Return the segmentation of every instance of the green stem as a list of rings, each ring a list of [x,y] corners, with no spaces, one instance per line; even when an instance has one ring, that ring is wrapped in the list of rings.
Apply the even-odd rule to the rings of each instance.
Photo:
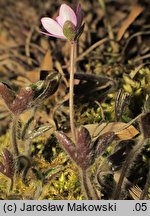
[[[122,187],[124,181],[125,175],[126,177],[127,172],[130,168],[132,164],[132,163],[135,159],[139,151],[140,150],[141,150],[144,145],[145,140],[143,139],[141,139],[133,148],[130,152],[126,159],[122,168],[121,174],[119,180],[119,181],[116,188],[114,195],[114,200],[118,200],[120,198]]]
[[[75,64],[75,60],[74,62],[75,56],[76,44],[75,42],[71,42],[71,47],[70,62],[70,82],[69,97],[69,103],[70,119],[70,125],[71,129],[72,137],[76,144],[76,139],[77,141],[76,136],[75,126],[74,119],[74,80]]]
[[[14,116],[13,118],[12,127],[12,141],[14,152],[14,154],[17,158],[19,155],[19,153],[17,141],[17,130],[18,116]]]
[[[99,198],[95,190],[94,189],[92,184],[88,175],[88,171],[84,169],[81,169],[80,171],[80,175],[81,179],[83,192],[86,198],[86,199],[91,200],[98,200]]]

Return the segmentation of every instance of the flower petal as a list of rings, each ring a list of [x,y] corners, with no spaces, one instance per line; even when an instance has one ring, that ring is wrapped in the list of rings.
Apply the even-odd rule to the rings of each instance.
[[[80,27],[82,23],[83,16],[81,8],[81,6],[82,5],[78,4],[76,10],[77,23],[77,27]]]
[[[54,20],[50,18],[46,17],[42,18],[41,21],[43,26],[46,30],[47,31],[51,34],[54,35],[61,37],[64,37],[63,31],[60,25]]]
[[[64,36],[60,36],[48,33],[41,31],[39,32],[41,33],[48,36],[62,39],[66,39],[66,37]]]
[[[62,20],[60,16],[57,16],[56,19],[57,23],[63,28],[63,24]]]
[[[71,21],[76,27],[77,25],[77,18],[75,13],[72,8],[65,4],[62,4],[59,11],[59,18],[60,16],[59,20],[59,24],[60,22],[64,24],[66,21]]]

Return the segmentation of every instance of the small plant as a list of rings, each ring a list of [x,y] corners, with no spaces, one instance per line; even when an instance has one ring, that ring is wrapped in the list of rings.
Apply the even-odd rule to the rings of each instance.
[[[43,17],[41,20],[43,26],[47,31],[48,33],[41,32],[49,36],[68,40],[70,43],[71,48],[70,57],[70,86],[69,95],[70,119],[70,125],[73,139],[76,141],[76,135],[74,119],[74,81],[75,65],[75,61],[76,43],[78,39],[82,33],[84,26],[83,24],[82,26],[82,13],[80,4],[79,3],[75,11],[73,11],[72,8],[65,4],[62,4],[59,11],[59,16],[54,20],[48,17]]]
[[[77,143],[73,143],[63,132],[56,132],[56,136],[59,142],[62,146],[64,150],[68,153],[71,159],[75,162],[78,167],[80,174],[82,185],[83,191],[87,199],[99,199],[98,195],[96,191],[96,190],[92,184],[90,179],[88,173],[89,168],[92,166],[97,158],[100,157],[105,150],[115,139],[115,133],[111,132],[108,132],[99,137],[95,142],[93,142],[87,129],[83,127],[78,131],[77,138]]]
[[[11,144],[12,142],[13,151],[12,153],[6,149],[4,151],[2,156],[4,163],[1,163],[1,172],[5,175],[11,179],[11,185],[10,189],[14,188],[13,187],[13,175],[22,172],[22,178],[25,183],[26,181],[26,176],[29,170],[33,166],[31,155],[31,150],[32,146],[31,145],[32,141],[35,137],[39,136],[51,128],[51,126],[42,126],[37,129],[39,130],[34,130],[29,133],[29,128],[34,118],[35,117],[31,117],[21,129],[22,124],[20,118],[21,114],[29,109],[38,107],[45,99],[54,94],[57,89],[59,84],[60,76],[57,72],[51,72],[46,78],[45,80],[41,80],[36,83],[32,83],[30,86],[23,88],[18,94],[11,89],[4,83],[0,83],[0,93],[7,107],[11,114],[12,118],[11,137],[12,135]],[[25,151],[22,155],[19,148],[18,143],[19,138],[25,145]],[[19,134],[17,133],[19,129]]]
[[[111,15],[105,4],[103,0],[99,0],[91,5],[100,5],[103,12],[102,20],[96,19],[97,14],[88,18],[91,24],[91,28],[95,28],[96,32],[84,28],[82,8],[79,3],[74,10],[64,2],[60,7],[58,16],[54,19],[47,17],[41,17],[41,23],[44,30],[36,37],[43,47],[33,46],[32,39],[33,28],[27,38],[25,49],[25,57],[31,66],[33,61],[36,65],[45,50],[45,44],[39,36],[44,35],[63,40],[68,43],[70,56],[68,65],[67,55],[62,58],[66,64],[61,66],[56,54],[54,64],[49,48],[44,58],[44,66],[40,65],[40,80],[32,76],[27,84],[17,91],[10,87],[6,81],[0,81],[0,95],[11,117],[10,131],[11,139],[6,139],[0,136],[1,149],[0,162],[0,190],[2,199],[83,199],[93,200],[108,199],[148,199],[150,195],[150,162],[149,158],[150,148],[150,111],[149,80],[150,70],[142,68],[150,63],[146,61],[148,49],[141,50],[140,43],[144,34],[150,34],[144,30],[129,37],[130,33],[129,22],[136,7],[132,10],[125,24],[129,23],[125,28],[121,27],[114,35],[112,26],[117,29],[116,22],[111,26]],[[138,44],[139,50],[134,63],[128,62],[128,58],[135,56],[136,49],[133,43],[133,49],[129,55],[125,56],[130,44],[130,39],[139,36]],[[87,50],[83,51],[81,46],[77,46],[82,33],[84,40],[83,49],[100,35],[100,40],[90,46]],[[38,61],[34,61],[36,56],[36,52],[32,54],[32,48],[39,50]],[[15,84],[21,80],[26,80],[28,73],[21,77],[17,77]],[[136,68],[133,67],[139,60],[144,62]],[[56,50],[59,50],[60,44],[56,39]],[[4,186],[6,180],[10,183],[8,189]],[[100,23],[104,24],[100,30],[96,29]],[[139,15],[145,9],[138,6],[140,10]],[[127,40],[124,47],[121,39]],[[28,115],[28,110],[31,116],[23,117],[24,113]],[[4,118],[0,109],[0,119]],[[51,44],[54,49],[55,44],[53,40]],[[75,79],[81,80],[77,85]],[[30,73],[35,75],[36,70]],[[66,70],[70,71],[68,75]]]

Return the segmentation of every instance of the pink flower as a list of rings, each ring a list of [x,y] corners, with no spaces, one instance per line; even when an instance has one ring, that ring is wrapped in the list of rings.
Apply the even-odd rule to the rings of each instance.
[[[43,26],[48,33],[44,32],[41,33],[48,35],[49,36],[50,36],[58,38],[65,39],[73,40],[80,28],[82,23],[82,14],[81,7],[82,6],[78,5],[75,12],[72,8],[65,4],[62,4],[59,11],[59,15],[55,20],[48,17],[43,17],[41,20]]]

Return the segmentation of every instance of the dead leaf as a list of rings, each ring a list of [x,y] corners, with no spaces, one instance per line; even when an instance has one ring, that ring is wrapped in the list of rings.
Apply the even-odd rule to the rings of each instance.
[[[64,80],[64,84],[65,82],[67,89],[69,86],[69,84],[66,78],[61,65],[60,62],[56,61],[55,65],[56,67],[56,68],[61,75],[63,80]]]
[[[116,134],[120,140],[126,140],[131,139],[139,133],[139,132],[134,126],[130,125],[130,126],[123,130],[117,133]]]
[[[38,69],[36,70],[29,71],[26,73],[26,77],[32,82],[36,82],[40,79],[40,75],[38,71]]]
[[[118,171],[114,172],[114,180],[117,185],[118,183],[120,178],[121,172],[119,169]],[[131,183],[129,181],[125,176],[124,180],[124,184],[123,182],[122,188],[125,186],[123,185],[128,185]]]
[[[47,50],[49,47],[49,42],[45,37],[41,37],[40,40],[40,45],[43,50]]]
[[[139,200],[142,192],[141,188],[137,185],[134,185],[130,190],[129,188],[129,193],[134,200]]]
[[[145,8],[137,4],[133,6],[131,11],[128,17],[127,18],[122,24],[118,32],[117,39],[119,41],[120,41],[125,32],[134,21],[143,11],[144,9]]]
[[[0,35],[0,44],[5,46],[6,47],[12,47],[17,45],[16,41],[12,39],[9,35],[9,34],[6,30],[1,28]]]
[[[48,71],[53,69],[53,65],[51,53],[50,49],[49,48],[45,55],[43,61],[42,61],[40,69],[43,70],[44,70]]]
[[[49,48],[45,55],[41,64],[40,69],[40,70],[47,71],[52,70],[53,68],[52,58],[50,49]],[[26,72],[26,77],[32,82],[37,82],[40,78],[40,74],[38,70],[37,68],[37,70],[33,70],[28,72],[27,74]]]
[[[62,52],[63,56],[67,57],[68,59],[70,55],[70,43],[66,43],[62,48]]]
[[[101,135],[107,132],[115,132],[117,136],[120,140],[125,140],[130,139],[137,135],[139,132],[135,127],[131,125],[126,128],[124,127],[128,125],[127,123],[119,122],[112,122],[110,123],[103,123],[99,125],[100,124],[92,124],[84,125],[84,127],[86,127],[89,131],[91,136],[96,138],[97,137],[100,135]],[[123,130],[120,129],[123,128]]]

